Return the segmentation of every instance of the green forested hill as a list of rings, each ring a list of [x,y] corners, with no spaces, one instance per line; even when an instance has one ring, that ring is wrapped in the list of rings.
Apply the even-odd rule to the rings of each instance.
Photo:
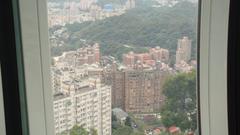
[[[187,36],[193,40],[193,52],[195,52],[196,41],[197,19],[197,5],[189,2],[181,2],[173,7],[169,7],[153,8],[148,6],[144,7],[140,6],[127,12],[126,14],[120,16],[112,17],[107,19],[94,22],[86,22],[81,24],[77,23],[67,25],[68,32],[70,33],[70,37],[67,42],[67,46],[78,46],[80,43],[79,39],[85,39],[92,42],[99,42],[101,46],[101,50],[104,55],[112,55],[120,58],[122,54],[130,50],[140,51],[144,51],[147,47],[151,47],[160,46],[169,49],[173,57],[174,57],[177,45],[177,39]]]

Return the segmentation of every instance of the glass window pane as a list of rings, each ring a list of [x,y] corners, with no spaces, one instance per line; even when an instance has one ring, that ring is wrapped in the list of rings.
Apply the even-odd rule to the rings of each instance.
[[[51,70],[52,90],[54,99],[53,104],[55,127],[55,134],[60,135],[154,135],[166,135],[170,134],[185,135],[198,135],[197,75],[197,57],[198,53],[197,46],[198,0],[48,0],[48,12],[49,36],[51,51]]]

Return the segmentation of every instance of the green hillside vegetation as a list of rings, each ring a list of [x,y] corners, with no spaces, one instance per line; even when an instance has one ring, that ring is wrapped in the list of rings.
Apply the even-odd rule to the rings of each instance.
[[[103,55],[111,55],[116,57],[120,59],[123,53],[130,51],[144,52],[150,47],[160,46],[163,48],[169,49],[173,60],[177,45],[177,39],[187,36],[194,41],[192,43],[193,54],[195,54],[196,44],[197,15],[197,5],[189,2],[181,2],[173,7],[168,7],[154,8],[147,6],[138,6],[138,8],[133,9],[129,11],[125,14],[120,16],[113,17],[103,20],[92,22],[86,22],[81,24],[77,23],[71,24],[66,25],[67,28],[70,35],[69,39],[67,40],[65,48],[74,48],[78,47],[82,45],[82,42],[78,39],[85,39],[89,42],[96,42],[100,43]]]

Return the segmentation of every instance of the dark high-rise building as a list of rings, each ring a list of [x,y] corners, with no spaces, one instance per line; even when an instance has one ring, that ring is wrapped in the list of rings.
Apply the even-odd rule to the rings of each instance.
[[[164,101],[164,97],[162,94],[162,87],[164,80],[165,82],[166,76],[164,75],[168,75],[163,71],[159,70],[130,70],[125,72],[125,110],[128,112],[141,113],[145,113],[157,111],[160,109]]]
[[[112,84],[112,107],[116,107],[121,108],[127,112],[141,113],[145,113],[157,111],[159,110],[164,102],[164,97],[162,94],[162,87],[164,83],[164,82],[169,74],[169,70],[162,70],[160,65],[158,68],[152,69],[143,69],[141,65],[135,66],[135,69],[129,68],[122,70],[118,70],[116,65],[115,62],[112,66],[111,71],[107,74],[111,74],[111,76],[105,76],[112,79],[105,79],[107,80],[111,80],[111,82],[107,81]]]
[[[124,86],[125,82],[124,74],[125,76],[124,72],[118,71],[113,71],[112,74],[112,89],[115,89],[113,90],[112,91],[112,106],[115,107],[121,108],[124,109],[125,107],[124,101],[125,99],[125,90]]]

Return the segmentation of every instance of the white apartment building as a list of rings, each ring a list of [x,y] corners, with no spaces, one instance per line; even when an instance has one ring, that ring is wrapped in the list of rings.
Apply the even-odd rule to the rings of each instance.
[[[96,0],[80,0],[80,9],[83,10],[88,10],[91,6],[92,4],[96,3]]]
[[[192,41],[187,38],[189,37],[183,37],[183,39],[179,39],[178,41],[178,45],[176,53],[176,64],[181,63],[179,62],[184,61],[188,63],[191,59],[191,43]]]
[[[91,129],[96,129],[99,135],[111,135],[111,88],[112,87],[100,84],[100,81],[95,81],[95,84],[88,83],[84,82],[70,86],[70,92],[65,94],[63,93],[59,93],[54,95],[54,105],[53,110],[54,108],[55,130],[55,134],[58,134],[67,131],[77,124],[77,125],[82,126],[89,131]]]
[[[97,64],[92,64],[90,65],[86,64],[76,67],[76,68],[68,66],[62,66],[62,62],[60,62],[56,65],[58,66],[53,66],[51,67],[51,71],[52,87],[53,93],[66,92],[67,92],[70,90],[65,87],[69,87],[69,86],[72,82],[73,78],[75,78],[75,80],[79,80],[80,81],[90,77],[93,78],[99,78],[100,80],[102,79],[103,69]]]
[[[70,68],[64,67],[66,68],[61,68],[51,67],[51,73],[52,87],[53,93],[57,93],[64,92],[68,89],[64,89],[64,86],[69,84],[70,83],[73,76],[72,73],[72,69]]]
[[[70,130],[75,124],[74,115],[74,105],[70,96],[62,93],[59,93],[54,95],[54,100],[53,104],[54,116],[55,124],[54,122],[55,128],[55,134],[58,134],[63,132],[66,131]]]

